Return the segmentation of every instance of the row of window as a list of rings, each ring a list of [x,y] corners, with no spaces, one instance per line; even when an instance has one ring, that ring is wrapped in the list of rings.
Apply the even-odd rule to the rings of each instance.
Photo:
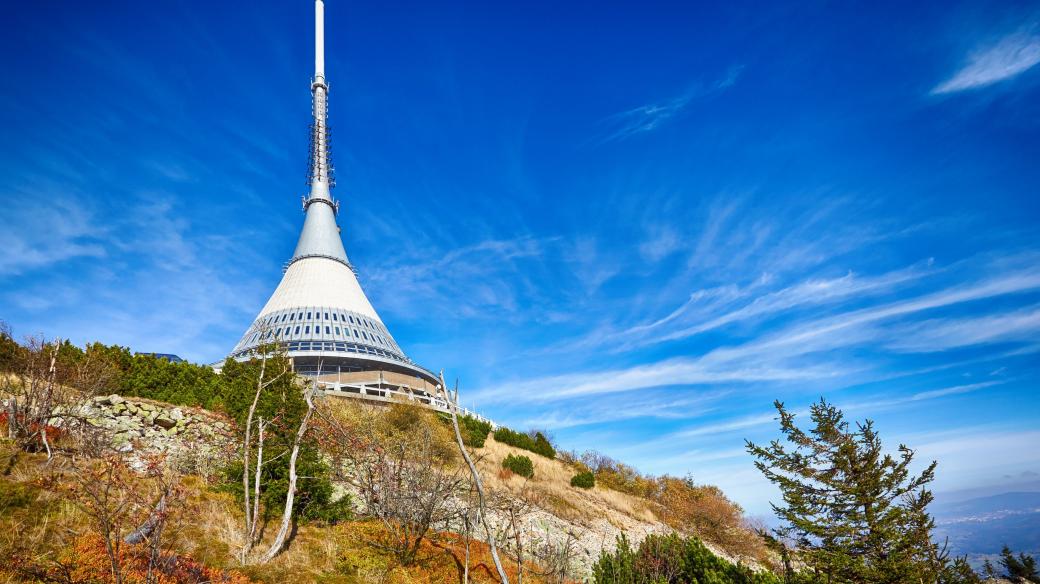
[[[302,330],[302,335],[311,335],[312,325],[296,325],[294,330],[292,326],[270,330],[265,333],[261,332],[254,333],[253,337],[250,341],[250,344],[254,344],[261,340],[274,340],[292,335],[300,335]],[[384,340],[382,336],[372,333],[371,335],[364,331],[360,331],[360,337],[358,329],[354,329],[344,328],[345,334],[349,338],[352,331],[354,339],[363,339],[389,348],[390,344]],[[342,336],[340,327],[336,326],[324,325],[324,334],[328,335],[332,335],[334,330],[336,336]],[[321,334],[321,325],[313,325],[314,334]]]
[[[408,361],[397,354],[381,349],[365,345],[350,343],[326,341],[294,341],[283,344],[288,351],[310,351],[343,352],[360,353],[374,355],[400,361]]]
[[[366,342],[383,347],[390,351],[400,353],[400,349],[393,340],[382,323],[353,312],[320,307],[309,307],[283,311],[270,315],[255,323],[252,329],[239,345],[253,345],[260,341],[277,340],[287,340],[291,337],[308,336],[335,336],[339,340]]]
[[[262,323],[266,326],[294,321],[298,318],[301,321],[305,320],[304,316],[306,313],[306,320],[322,320],[323,316],[325,321],[329,321],[331,316],[331,321],[362,325],[374,329],[378,328],[368,319],[358,315],[355,322],[355,316],[351,314],[326,311],[317,311],[307,310],[303,311],[282,314],[269,317]]]

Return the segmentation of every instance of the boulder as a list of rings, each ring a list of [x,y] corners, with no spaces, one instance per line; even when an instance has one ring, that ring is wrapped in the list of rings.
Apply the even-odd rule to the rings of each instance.
[[[174,408],[170,413],[169,417],[175,420],[181,420],[185,417],[183,412],[178,408]]]
[[[176,421],[168,417],[164,414],[160,414],[153,420],[153,424],[165,429],[171,429],[176,425]]]

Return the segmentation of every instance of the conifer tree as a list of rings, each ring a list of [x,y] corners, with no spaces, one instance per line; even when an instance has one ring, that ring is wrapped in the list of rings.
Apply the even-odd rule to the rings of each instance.
[[[1040,573],[1037,568],[1035,557],[1021,553],[1016,557],[1006,544],[1002,549],[1000,563],[1004,568],[1008,577],[1023,580],[1034,583],[1040,583]]]
[[[886,452],[871,420],[850,426],[839,409],[822,400],[810,407],[811,430],[805,431],[795,425],[795,414],[788,412],[780,401],[775,402],[784,439],[762,446],[747,442],[748,451],[756,458],[756,466],[782,492],[783,504],[772,504],[782,526],[775,530],[780,539],[793,542],[798,560],[821,582],[921,583],[925,584],[972,581],[963,579],[931,536],[935,524],[926,510],[933,497],[927,486],[934,478],[935,461],[915,475],[910,471],[915,452],[901,444],[895,454]]]

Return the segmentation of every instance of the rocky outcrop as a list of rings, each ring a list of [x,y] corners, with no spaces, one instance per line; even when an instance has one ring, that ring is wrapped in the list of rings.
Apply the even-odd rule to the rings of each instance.
[[[231,421],[215,413],[200,409],[183,407],[116,395],[95,397],[81,405],[79,413],[88,425],[100,430],[115,449],[126,454],[132,465],[140,467],[156,455],[162,455],[173,468],[179,472],[208,476],[218,471],[226,462],[234,449],[233,429]]]

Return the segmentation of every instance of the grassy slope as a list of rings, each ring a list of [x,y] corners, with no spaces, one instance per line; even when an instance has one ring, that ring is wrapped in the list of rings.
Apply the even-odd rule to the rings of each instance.
[[[459,580],[456,558],[462,558],[462,551],[453,548],[451,534],[444,534],[435,545],[426,545],[423,565],[410,568],[396,567],[391,556],[377,546],[385,531],[372,521],[355,521],[333,526],[302,525],[288,550],[264,567],[240,567],[234,556],[241,543],[241,510],[231,495],[208,485],[199,477],[183,477],[186,502],[171,537],[172,549],[213,567],[239,570],[257,581],[342,582],[455,582]],[[624,531],[636,542],[646,533],[672,531],[654,515],[652,504],[644,499],[599,486],[586,490],[570,486],[574,467],[498,442],[490,435],[484,448],[474,450],[485,483],[494,494],[526,500],[532,507],[523,522],[530,533],[565,532],[577,538],[586,565],[597,557],[601,548],[612,549],[616,536]],[[52,477],[77,470],[59,459],[47,466],[40,455],[15,454],[9,443],[0,442],[0,524],[0,582],[15,581],[5,570],[4,558],[17,550],[30,550],[39,562],[52,561],[75,546],[78,537],[91,531],[88,519],[71,501]],[[501,462],[510,453],[530,457],[536,472],[530,480],[502,471]],[[476,581],[494,581],[486,569],[491,563],[489,555],[476,544],[474,564],[484,563],[485,568],[476,568],[473,577]]]
[[[241,540],[241,512],[230,494],[216,490],[197,477],[183,477],[185,502],[169,528],[171,550],[180,555],[186,555],[207,566],[235,570],[258,582],[375,582],[453,584],[460,580],[455,558],[463,558],[463,552],[455,537],[447,533],[434,544],[424,545],[422,564],[407,568],[396,566],[392,557],[377,546],[386,533],[376,521],[354,521],[332,526],[305,525],[301,527],[288,551],[265,566],[239,566],[233,555]],[[74,468],[58,459],[48,466],[43,456],[19,453],[0,439],[0,570],[0,583],[25,581],[14,574],[12,558],[18,557],[41,566],[51,566],[60,559],[103,565],[99,557],[76,557],[77,547],[92,531],[89,517],[76,506],[64,490],[70,483]],[[485,547],[475,541],[472,545],[471,579],[477,582],[495,582],[488,567],[493,565]],[[274,529],[269,527],[265,543],[272,539]]]

